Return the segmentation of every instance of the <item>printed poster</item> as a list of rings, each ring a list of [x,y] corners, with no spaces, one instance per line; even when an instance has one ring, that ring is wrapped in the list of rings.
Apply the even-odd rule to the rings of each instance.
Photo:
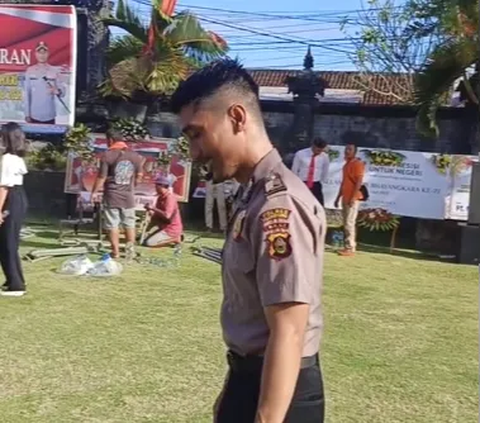
[[[364,182],[368,189],[370,196],[369,200],[361,203],[361,207],[365,209],[378,208],[386,210],[396,215],[432,219],[443,219],[445,214],[448,183],[447,182],[447,168],[437,162],[435,154],[417,152],[359,148],[357,155],[365,164],[365,175]],[[332,209],[341,184],[344,161],[344,146],[331,146],[329,152],[330,162],[329,179],[324,185],[325,207]]]
[[[163,152],[171,151],[176,140],[172,139],[155,139],[129,143],[131,149],[144,157],[145,161],[143,165],[143,179],[136,187],[135,195],[137,208],[142,210],[147,203],[153,204],[156,200],[155,179],[160,173],[171,173],[175,178],[173,190],[179,202],[188,202],[191,176],[191,162],[182,160],[174,155],[171,164],[166,168],[158,164],[159,155]],[[64,192],[74,194],[80,194],[86,201],[90,201],[90,195],[97,177],[101,155],[107,148],[107,141],[104,135],[98,134],[92,134],[92,142],[97,160],[93,163],[85,163],[77,156],[70,154],[68,158]]]
[[[470,193],[472,173],[472,164],[478,161],[478,157],[461,155],[450,156],[451,165],[450,166],[449,179],[450,185],[447,212],[445,218],[455,220],[468,220],[468,210],[470,198]]]
[[[0,50],[0,123],[13,122],[20,123],[25,131],[40,133],[61,133],[74,124],[75,106],[77,23],[75,6],[29,5],[11,4],[13,5],[0,5],[0,40],[2,40]]]

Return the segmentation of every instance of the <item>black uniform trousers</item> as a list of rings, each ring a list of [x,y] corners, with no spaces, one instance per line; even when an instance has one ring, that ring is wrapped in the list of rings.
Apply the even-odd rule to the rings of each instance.
[[[319,181],[315,182],[314,183],[311,189],[310,189],[313,195],[315,196],[322,206],[324,206],[324,199],[322,185]]]
[[[6,278],[6,286],[9,291],[25,291],[25,283],[19,253],[20,233],[23,222],[26,216],[27,208],[27,200],[24,188],[20,186],[16,186],[9,189],[7,196],[6,203],[2,212],[6,211],[10,212],[0,227],[0,260],[1,266]]]
[[[217,401],[214,423],[254,423],[259,399],[263,361],[262,357],[253,357],[243,358],[229,352],[228,358],[230,370],[223,390]],[[284,423],[324,423],[325,404],[322,375],[319,363],[318,356],[309,358],[311,362],[300,370],[293,398]]]

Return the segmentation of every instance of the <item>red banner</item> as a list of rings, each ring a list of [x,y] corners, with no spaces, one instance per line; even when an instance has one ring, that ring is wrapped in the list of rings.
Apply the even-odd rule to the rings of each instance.
[[[48,127],[57,125],[70,126],[74,124],[75,106],[75,96],[76,42],[77,27],[76,12],[74,6],[20,5],[0,5],[0,38],[1,42],[0,53],[0,122],[14,121],[29,126],[28,130],[42,129],[37,132],[48,132]]]
[[[154,140],[131,143],[131,149],[144,157],[145,161],[143,167],[143,180],[136,187],[135,193],[136,197],[136,203],[138,208],[143,208],[144,204],[154,202],[156,195],[156,191],[154,182],[159,173],[170,173],[174,175],[176,179],[173,185],[173,191],[180,202],[188,202],[190,185],[191,169],[191,163],[183,161],[179,157],[174,156],[170,165],[165,167],[158,164],[158,159],[160,154],[169,150],[170,144],[176,140],[164,139],[152,139]],[[68,193],[79,194],[90,193],[97,177],[101,155],[107,148],[107,141],[104,135],[94,134],[92,137],[97,160],[94,164],[83,163],[80,158],[70,155],[68,158],[64,192]]]

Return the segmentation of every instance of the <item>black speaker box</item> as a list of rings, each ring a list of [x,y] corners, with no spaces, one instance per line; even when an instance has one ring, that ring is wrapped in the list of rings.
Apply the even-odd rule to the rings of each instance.
[[[464,264],[480,264],[480,226],[475,226],[464,224],[460,224],[461,241],[460,242],[460,250],[458,255],[458,259],[459,263]]]
[[[469,211],[468,218],[468,223],[472,225],[480,225],[480,163],[474,163],[472,169],[472,175],[470,191]]]

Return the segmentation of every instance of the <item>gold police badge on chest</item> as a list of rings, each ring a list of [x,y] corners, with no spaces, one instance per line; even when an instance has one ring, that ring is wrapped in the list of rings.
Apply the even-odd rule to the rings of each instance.
[[[242,238],[241,237],[244,225],[244,221],[246,216],[246,210],[241,210],[238,214],[233,225],[232,232],[232,236],[234,240],[238,240]]]

